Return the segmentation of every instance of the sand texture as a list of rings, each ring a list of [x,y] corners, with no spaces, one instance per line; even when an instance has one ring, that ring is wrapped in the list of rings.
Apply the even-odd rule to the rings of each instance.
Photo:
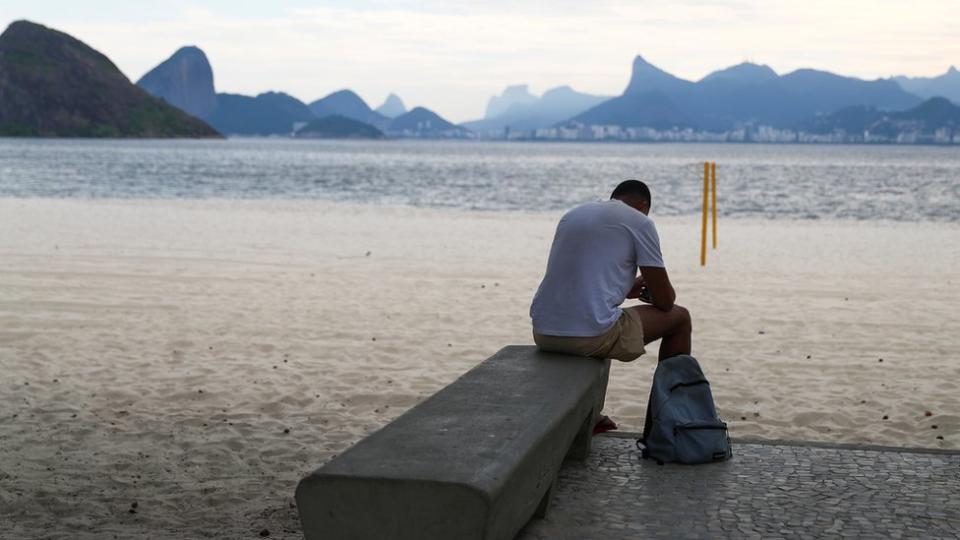
[[[542,274],[558,214],[484,213],[303,202],[0,200],[0,538],[253,538],[266,528],[272,538],[301,536],[292,494],[299,478],[440,388],[505,345],[532,343],[527,307]],[[657,219],[671,278],[694,319],[694,353],[710,378],[722,417],[730,422],[733,436],[960,449],[960,226],[868,222],[720,221],[720,247],[700,269],[697,217]],[[639,430],[657,352],[654,345],[647,357],[613,367],[606,412],[626,429]]]

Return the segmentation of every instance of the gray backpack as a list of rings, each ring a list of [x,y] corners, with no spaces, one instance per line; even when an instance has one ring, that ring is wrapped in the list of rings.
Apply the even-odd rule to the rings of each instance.
[[[726,424],[718,417],[710,386],[696,360],[689,355],[678,355],[660,361],[654,375],[643,436],[637,443],[643,443],[643,457],[655,459],[659,463],[677,462],[687,464],[694,464],[725,460],[732,456]]]

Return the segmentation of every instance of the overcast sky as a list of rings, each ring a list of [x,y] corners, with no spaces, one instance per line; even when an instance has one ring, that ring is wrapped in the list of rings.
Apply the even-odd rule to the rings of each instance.
[[[133,81],[185,44],[201,46],[212,62],[217,91],[251,94],[280,89],[308,102],[341,88],[352,88],[376,108],[390,91],[398,93],[408,106],[424,105],[457,122],[482,117],[488,97],[509,84],[528,83],[535,94],[564,83],[584,92],[612,95],[620,93],[628,82],[631,59],[638,54],[674,75],[696,80],[712,71],[748,60],[769,65],[780,74],[805,66],[870,79],[895,75],[930,76],[944,73],[950,64],[960,64],[960,0],[812,0],[616,1],[461,1],[457,0],[312,2],[223,0],[150,2],[129,0],[0,0],[0,26],[22,17],[70,33],[108,56]]]

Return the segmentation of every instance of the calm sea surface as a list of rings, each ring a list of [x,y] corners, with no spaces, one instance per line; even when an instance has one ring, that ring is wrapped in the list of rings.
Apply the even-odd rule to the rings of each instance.
[[[311,199],[479,210],[540,210],[561,209],[606,196],[622,178],[643,178],[653,189],[655,215],[695,214],[701,205],[702,161],[717,161],[719,209],[724,216],[774,218],[927,221],[960,222],[960,148],[938,147],[758,145],[519,143],[400,141],[308,141],[253,139],[217,141],[153,141],[0,139],[0,197],[251,199]]]

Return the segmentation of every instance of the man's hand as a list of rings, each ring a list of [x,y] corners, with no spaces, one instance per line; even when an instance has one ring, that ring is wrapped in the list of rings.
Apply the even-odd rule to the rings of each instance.
[[[629,299],[637,299],[647,303],[651,303],[651,298],[649,290],[647,289],[645,281],[642,275],[636,278],[633,286],[626,296]]]
[[[669,312],[673,307],[675,302],[676,294],[671,284],[665,268],[653,267],[639,267],[643,276],[645,284],[651,296],[651,304],[658,309],[665,312]]]

